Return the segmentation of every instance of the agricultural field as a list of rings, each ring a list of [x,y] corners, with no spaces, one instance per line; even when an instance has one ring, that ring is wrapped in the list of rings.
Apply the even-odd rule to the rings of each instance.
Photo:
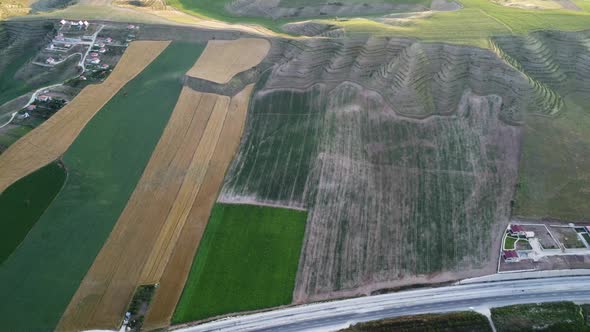
[[[173,322],[183,322],[201,319],[227,313],[259,309],[291,303],[302,239],[304,234],[306,215],[303,211],[266,207],[243,205],[216,204],[213,211],[193,264],[189,278],[173,318]]]
[[[60,163],[55,162],[50,164],[23,178],[0,194],[0,211],[2,211],[2,216],[0,225],[3,229],[0,239],[0,266],[7,258],[18,246],[23,240],[27,234],[53,200],[62,187],[66,179],[66,171]]]
[[[590,3],[586,0],[124,0],[48,0],[26,3],[10,0],[0,3],[0,20],[8,15],[34,13],[0,22],[0,217],[4,231],[0,236],[0,293],[11,302],[0,308],[1,329],[74,331],[128,327],[152,331],[257,310],[441,284],[498,272],[498,253],[505,248],[536,258],[505,270],[589,268],[590,255],[579,255],[589,237],[569,227],[540,227],[588,221],[590,213]],[[493,309],[496,330],[588,330],[588,308],[567,302]],[[400,318],[352,326],[349,330],[491,330],[486,317],[472,311]],[[506,224],[516,220],[537,220],[536,241],[505,236]],[[68,96],[54,111],[37,102],[49,85],[60,85],[50,93]],[[540,244],[556,257],[553,261],[530,252]],[[39,107],[42,120],[24,112]]]
[[[319,0],[282,0],[277,2],[267,3],[263,1],[243,0],[235,1],[229,0],[211,1],[199,0],[195,1],[179,0],[171,0],[167,4],[190,14],[199,17],[205,17],[232,23],[238,23],[257,24],[278,31],[283,24],[294,21],[315,18],[357,16],[381,14],[387,12],[421,11],[428,10],[430,6],[430,0],[367,0],[363,1],[355,0],[346,0],[336,3],[329,1]]]
[[[467,311],[465,312],[457,312],[442,314],[429,314],[394,318],[377,321],[356,324],[346,329],[341,330],[341,332],[385,332],[392,331],[415,332],[425,331],[450,332],[464,332],[479,331],[483,332],[492,331],[490,324],[487,318],[481,314],[475,312]]]
[[[370,39],[363,41],[348,41],[342,46],[329,42],[309,42],[315,46],[273,71],[267,81],[255,94],[242,147],[229,172],[220,198],[222,202],[268,204],[309,209],[308,227],[300,264],[294,298],[297,302],[368,293],[376,289],[425,282],[444,281],[480,273],[493,273],[501,232],[507,220],[517,174],[520,137],[519,114],[512,110],[533,94],[511,69],[500,64],[492,68],[494,56],[486,52],[467,54],[466,48],[416,44],[409,40]],[[509,76],[514,78],[514,86],[522,84],[521,99],[497,83]],[[437,57],[442,49],[448,57],[443,60]],[[428,275],[446,272],[434,279]],[[478,76],[485,71],[489,80]],[[416,79],[405,80],[403,74]],[[496,239],[489,237],[497,231]]]
[[[557,303],[525,304],[491,309],[492,319],[498,332],[523,331],[590,331],[590,321],[584,307],[570,302],[555,302]]]
[[[216,146],[212,156],[205,176],[188,215],[184,228],[176,241],[176,249],[172,252],[159,281],[159,289],[147,315],[145,326],[151,329],[162,328],[169,325],[189,274],[190,268],[216,199],[223,182],[224,175],[238,147],[243,130],[251,94],[254,86],[250,85],[245,87],[241,92],[232,97],[224,125],[220,135],[221,141]]]
[[[70,103],[47,121],[9,147],[0,157],[0,193],[9,187],[12,183],[54,160],[65,152],[90,120],[127,82],[141,72],[167,46],[169,42],[157,42],[141,41],[133,44],[125,54],[120,63],[104,84],[88,86]]]
[[[267,54],[270,48],[270,42],[264,39],[240,38],[242,39],[226,41],[218,40],[210,41],[207,45],[203,54],[187,74],[189,76],[208,80],[221,84],[226,83],[237,74],[253,67],[261,62]]]
[[[8,330],[47,330],[55,328],[61,316],[113,227],[132,193],[163,131],[181,91],[181,77],[194,63],[202,50],[202,44],[175,42],[170,45],[144,70],[120,90],[90,121],[63,156],[63,162],[68,170],[68,178],[64,187],[16,251],[0,266],[1,293],[16,300],[8,307],[0,309],[0,319]],[[143,116],[149,108],[151,116]]]

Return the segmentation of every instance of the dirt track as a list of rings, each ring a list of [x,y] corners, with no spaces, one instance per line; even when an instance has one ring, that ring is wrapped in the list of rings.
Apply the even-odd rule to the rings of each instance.
[[[130,80],[140,73],[149,64],[169,45],[169,41],[138,41],[131,44],[114,70],[104,83],[97,85],[91,85],[83,89],[77,97],[48,120],[12,145],[0,157],[0,194],[13,183],[60,157],[69,147],[81,131],[94,115]]]
[[[209,41],[206,48],[201,56],[194,66],[189,70],[188,75],[222,84],[228,82],[234,75],[251,68],[261,62],[267,54],[270,49],[270,42],[264,39],[250,38],[242,38],[242,39],[226,41],[220,40]]]

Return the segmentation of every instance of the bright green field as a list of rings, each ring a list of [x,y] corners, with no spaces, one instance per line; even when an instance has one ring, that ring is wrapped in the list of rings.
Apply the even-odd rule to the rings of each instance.
[[[66,177],[66,172],[61,166],[56,163],[52,163],[18,181],[0,195],[0,209],[1,213],[0,224],[2,231],[0,234],[0,265],[13,252],[46,209],[62,187]]]
[[[488,0],[459,0],[464,8],[453,12],[440,12],[426,18],[417,19],[404,26],[393,26],[376,22],[366,19],[357,19],[344,22],[331,22],[345,27],[348,33],[369,33],[387,35],[397,35],[420,38],[425,41],[440,41],[474,45],[484,47],[488,46],[487,39],[493,35],[522,34],[537,30],[547,30],[551,29],[573,31],[590,29],[590,6],[584,1],[572,1],[582,9],[581,11],[561,10],[528,10],[503,6],[495,4]]]
[[[198,320],[222,314],[277,306],[291,303],[294,286],[306,221],[306,212],[287,209],[242,205],[217,204],[214,208],[193,264],[189,277],[173,318],[174,323]]]
[[[45,331],[53,329],[112,229],[135,187],[168,120],[180,93],[182,76],[194,63],[202,51],[204,45],[187,43],[173,43],[151,64],[139,75],[122,88],[87,125],[62,158],[69,175],[64,187],[19,247],[0,267],[0,293],[4,299],[10,299],[10,305],[0,306],[0,320],[4,331]]]

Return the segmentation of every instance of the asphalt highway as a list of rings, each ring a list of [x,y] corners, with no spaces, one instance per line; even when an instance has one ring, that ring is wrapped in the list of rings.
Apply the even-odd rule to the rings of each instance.
[[[183,328],[175,331],[190,332],[215,331],[335,331],[355,323],[399,316],[490,308],[515,304],[543,302],[570,301],[590,303],[590,276],[579,276],[575,277],[560,277],[468,284],[406,291],[387,294],[303,305],[253,314],[225,318],[199,325]]]

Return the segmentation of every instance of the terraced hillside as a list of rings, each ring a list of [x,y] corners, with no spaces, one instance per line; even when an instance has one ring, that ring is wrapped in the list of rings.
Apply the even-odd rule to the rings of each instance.
[[[536,92],[521,73],[507,65],[492,52],[474,48],[422,43],[406,39],[371,38],[364,40],[313,40],[306,45],[285,49],[289,61],[275,67],[263,87],[257,91],[250,113],[242,147],[229,172],[220,201],[280,205],[310,209],[294,297],[295,301],[317,300],[342,295],[351,295],[403,284],[447,280],[463,276],[494,271],[493,258],[497,251],[498,234],[507,220],[517,173],[522,113]]]
[[[590,103],[590,31],[573,33],[550,31],[544,31],[521,37],[498,37],[493,40],[503,56],[514,66],[520,69],[529,79],[538,90],[543,91],[561,106],[554,112],[547,113],[543,110],[538,110],[527,117],[526,122],[519,181],[515,209],[517,215],[531,217],[547,217],[574,220],[587,219],[590,212],[590,206],[586,203],[590,198],[590,136],[588,132],[590,117],[588,110]],[[539,116],[535,114],[551,116]]]

